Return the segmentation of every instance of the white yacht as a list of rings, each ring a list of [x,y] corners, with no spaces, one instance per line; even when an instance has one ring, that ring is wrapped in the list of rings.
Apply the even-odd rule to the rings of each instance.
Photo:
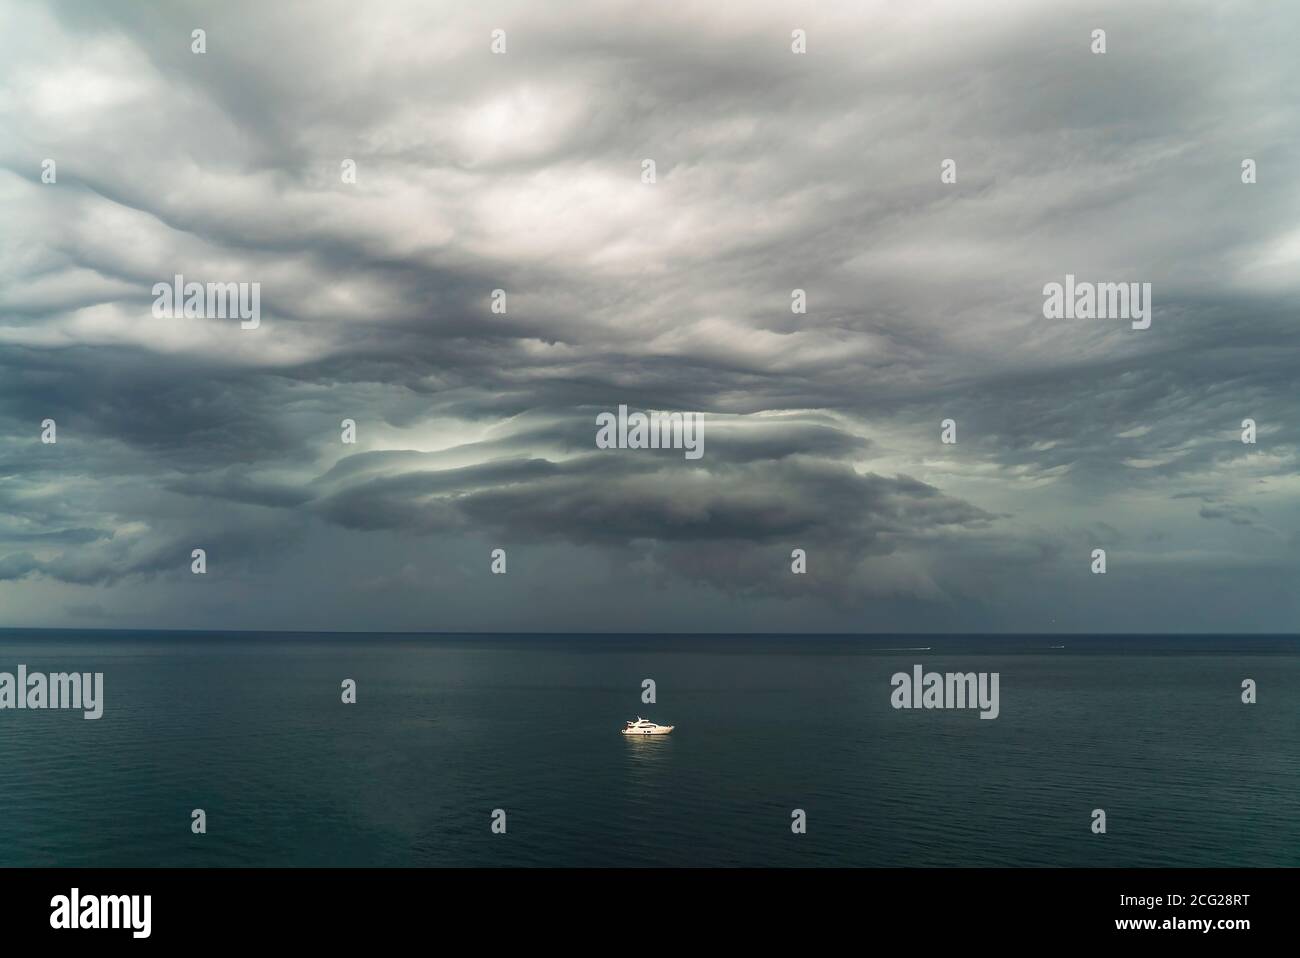
[[[667,734],[673,731],[674,726],[670,725],[664,726],[653,723],[638,716],[636,720],[627,722],[621,732],[625,735],[658,735]]]

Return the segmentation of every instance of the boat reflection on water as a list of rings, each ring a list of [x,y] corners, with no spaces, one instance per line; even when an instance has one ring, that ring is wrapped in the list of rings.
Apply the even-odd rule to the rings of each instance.
[[[660,789],[668,787],[674,779],[673,772],[674,736],[669,734],[673,727],[656,725],[638,717],[637,722],[627,722],[622,730],[623,737],[631,743],[623,751],[626,758],[626,768],[634,787],[637,804],[646,803],[644,814],[653,814],[658,800],[668,801],[668,795],[660,796]]]

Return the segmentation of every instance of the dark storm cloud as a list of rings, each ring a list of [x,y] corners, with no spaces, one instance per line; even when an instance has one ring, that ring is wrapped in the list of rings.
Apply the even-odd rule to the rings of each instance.
[[[710,623],[738,614],[728,599],[831,602],[822,625],[897,628],[976,615],[990,628],[1042,627],[1058,602],[1073,627],[1173,628],[1166,605],[1126,596],[1121,612],[1079,604],[1077,573],[1098,544],[1118,555],[1110,579],[1139,567],[1148,586],[1215,571],[1265,595],[1294,578],[1300,405],[1296,397],[1300,198],[1289,166],[1300,142],[1293,9],[1267,5],[955,3],[915,9],[894,5],[747,3],[659,8],[623,2],[354,5],[11,3],[0,24],[0,581],[101,589],[32,599],[25,617],[46,625],[43,609],[195,608],[177,580],[196,545],[258,578],[208,580],[232,624],[255,624],[266,594],[358,579],[364,621],[415,620],[425,600],[504,604],[484,586],[429,577],[408,539],[445,550],[438,569],[481,565],[481,540],[540,548],[551,591],[563,596],[575,547],[608,573],[611,596],[633,594],[642,575],[681,594]],[[705,457],[690,463],[677,451],[595,450],[595,415],[620,406],[705,413]],[[1071,272],[1086,280],[1152,282],[1153,325],[1042,318],[1042,286]],[[189,280],[261,282],[262,328],[246,331],[227,320],[154,320],[151,287],[179,272]],[[1300,607],[1257,606],[1247,627],[1291,628]],[[582,625],[578,612],[550,609],[534,627]],[[788,572],[792,548],[809,552],[809,576]],[[506,28],[510,53],[490,55],[488,33]],[[792,27],[808,30],[808,55],[788,52]],[[939,184],[939,161],[956,158],[958,183]],[[1088,53],[1093,28],[1108,30],[1108,54]],[[1257,159],[1259,183],[1241,185],[1240,161]],[[40,183],[43,158],[58,160],[58,184]],[[46,417],[58,421],[58,445],[38,441]],[[189,52],[194,27],[207,30],[208,53]],[[657,162],[656,185],[639,182],[643,158]],[[1258,444],[1239,441],[1245,418],[1258,422]],[[357,184],[340,182],[342,159],[357,161]],[[807,291],[808,313],[791,313],[792,289]],[[956,420],[957,444],[938,442],[944,419]],[[356,421],[357,444],[340,442],[343,419]],[[508,293],[506,314],[489,309],[495,288]]]
[[[197,535],[157,536],[146,542],[108,540],[101,549],[64,550],[51,560],[38,560],[31,556],[9,567],[0,566],[0,578],[18,578],[37,573],[62,582],[77,585],[113,585],[127,579],[153,580],[157,576],[167,577],[174,583],[183,575],[191,575],[192,547],[195,542],[202,542],[207,561],[227,563],[232,569],[247,565],[249,558],[271,546],[284,547],[284,538],[281,530],[257,529],[250,531],[213,530],[208,525]]]

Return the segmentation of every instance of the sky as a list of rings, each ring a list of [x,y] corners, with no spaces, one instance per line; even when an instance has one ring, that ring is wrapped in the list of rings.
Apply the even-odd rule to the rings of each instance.
[[[1300,5],[1271,3],[733,2],[70,3],[0,0],[0,627],[413,631],[1294,632],[1300,624],[1300,57]],[[701,413],[705,451],[596,447],[597,416],[619,408]],[[1046,318],[1044,286],[1079,281],[1151,284],[1151,327],[1113,318]],[[260,325],[214,316],[155,316],[153,284],[185,281],[260,284]]]

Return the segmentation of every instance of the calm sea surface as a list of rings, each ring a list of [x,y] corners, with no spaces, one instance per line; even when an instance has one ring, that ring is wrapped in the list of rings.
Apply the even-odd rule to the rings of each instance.
[[[0,630],[0,671],[103,671],[105,716],[89,722],[78,712],[0,710],[0,866],[340,866],[655,865],[848,866],[1252,866],[1300,864],[1300,642],[1295,637],[879,636],[465,636],[26,632]],[[929,671],[1000,672],[1000,718],[980,721],[976,711],[892,710],[890,676],[917,663]],[[618,730],[638,714],[677,729],[665,738],[626,740]],[[340,682],[357,681],[358,704],[341,704]],[[1258,682],[1258,705],[1240,702],[1244,678]],[[1089,831],[1093,808],[1106,810],[1107,835]],[[807,811],[808,834],[791,834],[794,808]],[[207,812],[208,834],[190,833],[194,808]],[[506,810],[507,835],[491,834],[491,812]],[[657,704],[641,704],[641,682],[657,682]]]

